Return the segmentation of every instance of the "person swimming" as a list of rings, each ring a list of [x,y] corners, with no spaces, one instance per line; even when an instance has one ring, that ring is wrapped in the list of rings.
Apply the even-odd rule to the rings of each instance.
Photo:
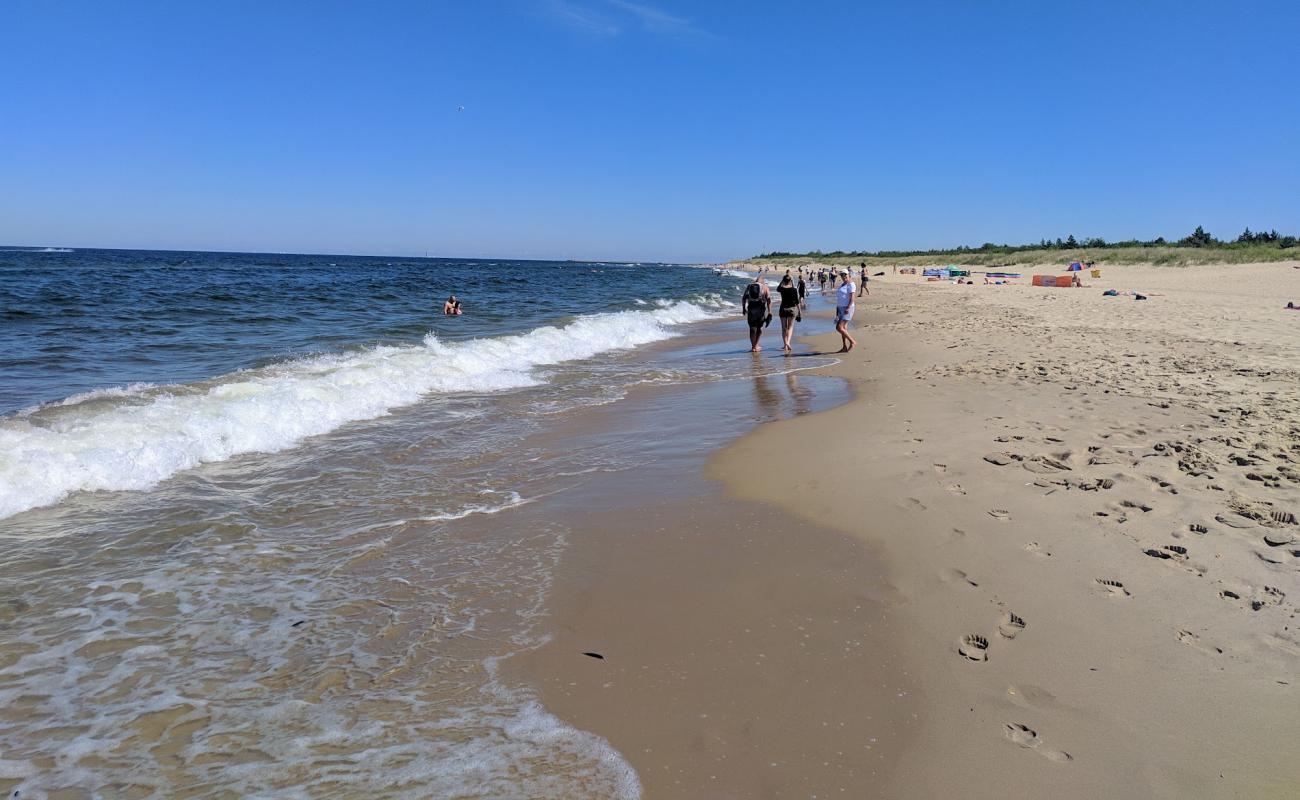
[[[443,311],[444,315],[457,316],[463,314],[460,302],[455,295],[451,295],[444,303]]]

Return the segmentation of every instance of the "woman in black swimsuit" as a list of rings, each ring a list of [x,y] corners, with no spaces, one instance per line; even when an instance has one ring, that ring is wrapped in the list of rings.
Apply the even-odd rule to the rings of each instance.
[[[771,296],[761,272],[746,289],[742,297],[741,308],[742,314],[746,316],[749,327],[749,335],[751,346],[751,352],[757,353],[762,349],[759,343],[763,329],[770,321]]]
[[[795,287],[791,278],[787,273],[778,286],[781,299],[779,313],[782,328],[783,350],[788,352],[792,351],[791,341],[795,322],[799,320],[800,295],[799,290]]]

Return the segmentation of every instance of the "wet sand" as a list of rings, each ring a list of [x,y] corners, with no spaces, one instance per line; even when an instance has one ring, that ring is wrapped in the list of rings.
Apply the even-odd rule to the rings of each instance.
[[[535,685],[546,708],[569,723],[603,736],[637,769],[646,797],[861,797],[875,794],[888,776],[914,725],[909,703],[916,685],[905,663],[886,645],[896,636],[883,582],[868,549],[832,531],[818,530],[764,507],[704,495],[668,507],[634,508],[582,518],[550,603],[553,641],[507,665],[505,672]]]
[[[910,703],[915,687],[908,668],[888,643],[897,636],[877,560],[864,542],[802,521],[763,502],[728,500],[719,484],[701,478],[710,447],[700,445],[706,430],[731,427],[737,435],[759,421],[806,416],[849,398],[841,382],[828,383],[793,374],[683,389],[639,391],[602,415],[584,418],[582,437],[600,438],[600,426],[642,428],[650,438],[643,468],[600,479],[598,498],[575,490],[554,499],[547,513],[563,515],[571,533],[547,603],[551,641],[502,664],[503,678],[537,688],[542,705],[568,723],[604,737],[638,772],[646,797],[870,796],[881,786],[914,724]],[[812,504],[825,502],[824,492],[811,490],[790,500]],[[822,692],[824,686],[844,687],[842,692]]]

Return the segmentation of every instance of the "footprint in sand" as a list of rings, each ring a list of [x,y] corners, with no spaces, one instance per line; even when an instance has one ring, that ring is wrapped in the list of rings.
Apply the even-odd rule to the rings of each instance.
[[[1255,527],[1257,524],[1255,520],[1233,513],[1235,514],[1222,514],[1216,515],[1215,519],[1222,524],[1239,529],[1247,529]]]
[[[1036,731],[1021,723],[1007,723],[1004,727],[1004,734],[1008,739],[1022,748],[1034,750],[1050,760],[1060,763],[1072,761],[1073,757],[1065,752],[1041,747],[1042,741]]]
[[[1129,597],[1130,593],[1125,588],[1122,582],[1114,580],[1097,578],[1095,583],[1110,596],[1121,597]]]
[[[1208,653],[1218,654],[1222,654],[1223,650],[1216,646],[1203,642],[1198,635],[1190,631],[1183,629],[1176,629],[1177,637],[1180,642]]]
[[[918,499],[910,497],[906,499],[906,506],[912,510],[923,511],[927,510],[927,506]]]
[[[1024,546],[1023,549],[1039,557],[1049,557],[1052,555],[1050,551],[1046,550],[1041,544],[1035,541],[1031,541]]]
[[[999,626],[999,634],[1006,639],[1014,639],[1018,633],[1024,630],[1026,626],[1025,620],[1012,612],[1006,611],[1002,616]]]
[[[964,489],[960,484],[953,483],[946,487],[947,491],[956,495],[966,495],[967,493]]]
[[[1262,596],[1257,596],[1249,601],[1250,608],[1254,611],[1258,611],[1268,606],[1278,606],[1282,604],[1286,596],[1284,592],[1274,587],[1268,586],[1263,586]]]
[[[1219,591],[1219,596],[1224,600],[1235,603],[1241,600],[1241,596],[1238,592],[1227,589]]]
[[[1164,560],[1185,560],[1188,552],[1187,548],[1177,545],[1166,545],[1158,549],[1154,548],[1143,549],[1143,552],[1148,556]]]
[[[1290,544],[1296,540],[1296,536],[1291,531],[1283,530],[1269,531],[1263,536],[1263,540],[1268,547],[1278,547]]]
[[[987,651],[989,644],[986,638],[978,634],[969,634],[962,637],[958,644],[958,653],[971,661],[982,662],[987,660]]]
[[[990,509],[987,513],[996,519],[1002,520],[1006,520],[1010,518],[1010,512],[1004,509]]]
[[[941,474],[947,472],[947,464],[935,463],[932,465],[935,472]]]
[[[940,571],[940,579],[946,583],[955,582],[960,583],[964,583],[972,587],[978,587],[978,583],[969,577],[967,573],[959,569],[952,568],[948,568]]]

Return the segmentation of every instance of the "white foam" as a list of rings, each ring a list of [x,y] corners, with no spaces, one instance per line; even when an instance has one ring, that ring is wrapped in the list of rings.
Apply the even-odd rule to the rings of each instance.
[[[37,772],[35,765],[28,761],[0,760],[0,779],[12,780],[30,777]]]
[[[108,398],[139,397],[150,389],[155,388],[156,384],[141,382],[120,386],[102,388],[75,394],[55,402],[28,407],[16,412],[15,416],[28,416],[44,408],[72,406],[96,400]]]
[[[417,518],[421,521],[450,521],[464,518],[473,515],[489,515],[534,502],[536,498],[524,498],[517,492],[506,492],[508,498],[505,502],[494,504],[470,504],[454,512],[445,512]]]
[[[498,391],[537,384],[533,369],[671,338],[674,326],[708,319],[721,298],[708,298],[704,304],[659,302],[656,310],[615,312],[581,317],[562,327],[546,326],[521,334],[459,342],[444,342],[429,334],[422,345],[376,347],[366,351],[309,358],[230,375],[202,385],[99,391],[60,403],[59,414],[29,413],[0,420],[0,518],[57,502],[75,490],[144,490],[183,470],[247,453],[280,451],[354,421],[376,418],[435,393]],[[122,391],[124,403],[102,402],[113,391]]]

